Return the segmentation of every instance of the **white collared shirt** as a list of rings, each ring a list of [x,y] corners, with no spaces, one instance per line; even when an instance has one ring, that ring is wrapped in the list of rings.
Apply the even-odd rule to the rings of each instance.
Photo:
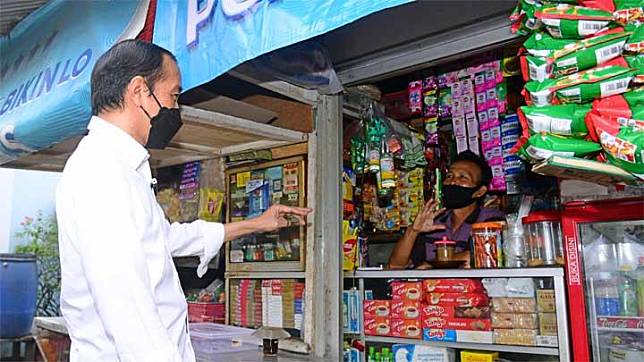
[[[151,187],[152,180],[147,150],[121,129],[97,117],[93,117],[88,127],[89,131],[67,162],[57,190],[56,200],[62,280],[61,293],[61,310],[71,337],[71,361],[194,361],[194,355],[187,329],[187,305],[172,258],[172,256],[200,255],[199,275],[203,275],[211,258],[216,255],[224,241],[224,224],[196,221],[189,224],[168,223]]]

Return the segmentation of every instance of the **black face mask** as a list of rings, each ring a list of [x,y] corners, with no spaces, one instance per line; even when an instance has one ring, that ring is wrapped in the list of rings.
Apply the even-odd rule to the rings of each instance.
[[[443,198],[443,202],[444,206],[448,209],[459,209],[469,205],[477,201],[477,199],[473,198],[473,194],[481,187],[467,187],[455,185],[444,185],[442,190]]]
[[[141,107],[143,111],[150,119],[151,128],[150,129],[146,148],[151,149],[164,149],[179,130],[182,125],[180,110],[179,108],[174,108],[170,109],[166,107],[162,106],[152,91],[150,90],[151,94],[159,106],[160,108],[158,114],[151,118],[146,110]]]

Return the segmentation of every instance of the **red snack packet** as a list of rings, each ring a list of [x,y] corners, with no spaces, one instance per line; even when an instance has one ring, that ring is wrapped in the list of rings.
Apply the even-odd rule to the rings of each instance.
[[[486,294],[476,293],[426,293],[426,301],[428,305],[446,305],[464,307],[489,306],[489,299]]]
[[[436,292],[453,293],[465,293],[480,292],[485,291],[480,280],[472,279],[427,279],[423,281],[424,291],[428,293]]]

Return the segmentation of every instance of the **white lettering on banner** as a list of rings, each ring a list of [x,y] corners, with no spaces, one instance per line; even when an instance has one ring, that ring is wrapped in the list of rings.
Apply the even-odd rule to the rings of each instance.
[[[565,264],[568,266],[568,270],[569,284],[574,285],[581,285],[580,277],[579,272],[578,255],[577,250],[577,244],[574,237],[566,236],[566,242],[568,254],[568,259]]]
[[[188,0],[187,18],[186,41],[187,46],[192,46],[197,44],[198,40],[198,29],[206,25],[211,20],[211,14],[214,9],[216,4],[216,0],[206,0],[206,5],[199,9],[199,0]]]
[[[205,0],[205,6],[199,7],[199,0],[188,0],[186,31],[186,45],[189,47],[195,46],[198,42],[198,35],[199,29],[204,27],[212,20],[213,14],[217,4],[217,0]],[[229,19],[239,19],[252,12],[257,5],[264,0],[221,0],[221,8],[225,17]],[[277,0],[269,0],[269,2],[273,2]]]

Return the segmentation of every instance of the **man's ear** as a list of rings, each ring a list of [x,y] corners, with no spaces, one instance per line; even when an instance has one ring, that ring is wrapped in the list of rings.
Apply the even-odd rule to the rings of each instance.
[[[126,88],[124,95],[126,103],[130,103],[137,107],[143,105],[143,98],[148,97],[150,92],[146,80],[141,76],[136,76],[131,79]]]
[[[482,186],[473,194],[473,198],[479,198],[483,196],[487,193],[488,189],[487,186]]]

